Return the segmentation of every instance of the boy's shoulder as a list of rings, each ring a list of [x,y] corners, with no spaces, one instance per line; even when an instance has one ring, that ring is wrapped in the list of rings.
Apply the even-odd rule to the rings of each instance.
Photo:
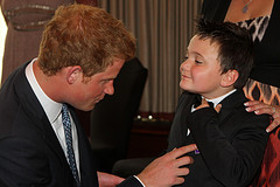
[[[221,102],[222,106],[223,113],[228,114],[229,116],[228,120],[234,120],[237,124],[243,122],[242,125],[245,126],[245,124],[249,124],[250,123],[245,123],[245,121],[255,121],[255,125],[257,126],[261,126],[265,129],[269,122],[269,115],[264,114],[262,115],[257,115],[253,112],[247,112],[244,103],[248,101],[243,91],[241,90],[237,90],[237,91],[230,95]]]
[[[245,109],[244,103],[248,101],[248,100],[245,95],[243,91],[244,90],[238,89],[236,91],[229,95],[220,102],[221,105],[222,103],[222,107],[225,108],[241,108]]]

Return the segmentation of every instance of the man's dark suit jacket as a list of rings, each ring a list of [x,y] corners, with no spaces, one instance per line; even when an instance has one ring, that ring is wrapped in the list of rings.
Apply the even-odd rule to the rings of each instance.
[[[25,69],[28,63],[15,71],[2,86],[0,93],[0,181],[6,185],[11,187],[20,186],[48,186],[67,187],[76,186],[68,164],[62,148],[41,105],[37,99],[27,80],[25,73]],[[80,160],[81,186],[88,187],[98,187],[98,182],[95,165],[90,145],[86,135],[80,125],[76,116],[73,111],[73,108],[69,107],[71,114],[77,126],[78,140]],[[131,177],[119,186],[135,187],[142,186],[135,178]]]
[[[179,186],[194,187],[217,187],[221,186],[234,187],[248,186],[255,175],[260,165],[266,145],[268,134],[264,131],[269,122],[269,118],[266,114],[258,116],[253,113],[248,113],[245,109],[244,104],[247,100],[241,90],[238,90],[231,95],[227,97],[221,102],[222,106],[221,112],[217,113],[214,109],[209,107],[198,110],[191,113],[191,107],[198,96],[185,92],[181,95],[173,123],[170,132],[168,149],[169,151],[177,147],[194,143],[198,146],[200,153],[193,152],[188,154],[194,158],[194,164],[188,166],[190,170],[190,174],[185,177],[185,183]],[[188,127],[191,133],[187,136]]]

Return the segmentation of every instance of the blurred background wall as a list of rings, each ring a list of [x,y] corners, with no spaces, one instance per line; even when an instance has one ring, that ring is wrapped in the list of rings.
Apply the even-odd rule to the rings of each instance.
[[[148,78],[141,103],[140,110],[142,116],[152,115],[156,118],[166,117],[169,118],[169,114],[173,114],[181,91],[179,87],[180,75],[179,68],[182,61],[184,59],[188,42],[194,33],[195,27],[195,21],[200,14],[202,0],[128,0],[98,0],[98,6],[103,8],[117,18],[123,21],[129,30],[134,34],[137,39],[137,48],[136,55],[142,63],[148,70]]]

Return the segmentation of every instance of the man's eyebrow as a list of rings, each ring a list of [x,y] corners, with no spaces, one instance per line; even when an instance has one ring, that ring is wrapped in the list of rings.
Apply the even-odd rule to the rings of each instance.
[[[117,78],[115,77],[108,77],[106,78],[101,79],[103,80],[113,80]]]

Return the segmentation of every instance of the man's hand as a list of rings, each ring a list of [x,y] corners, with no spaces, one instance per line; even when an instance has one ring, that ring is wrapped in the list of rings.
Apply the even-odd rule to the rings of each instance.
[[[192,145],[185,146],[174,150],[156,159],[145,168],[138,176],[139,179],[144,183],[146,187],[169,187],[175,185],[180,184],[184,182],[184,180],[183,176],[188,175],[189,171],[189,169],[185,167],[180,167],[193,163],[193,159],[188,156],[180,157],[187,153],[196,150],[197,148],[195,144],[190,144]]]
[[[114,175],[102,172],[97,172],[99,184],[99,187],[114,187],[120,183],[125,179]]]

